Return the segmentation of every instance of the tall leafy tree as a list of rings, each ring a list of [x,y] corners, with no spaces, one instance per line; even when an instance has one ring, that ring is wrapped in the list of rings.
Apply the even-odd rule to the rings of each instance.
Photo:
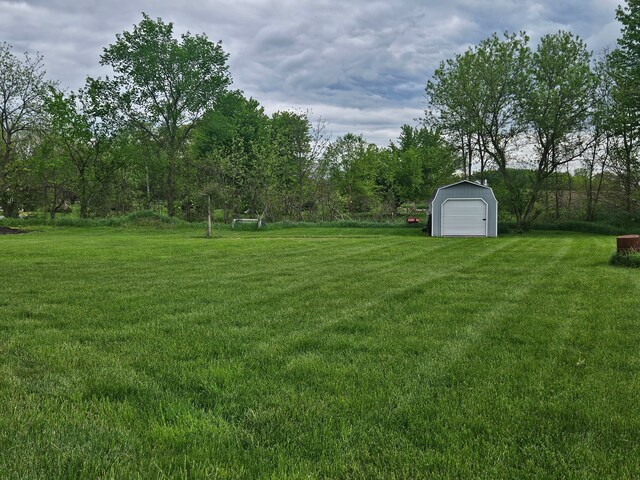
[[[270,139],[270,121],[262,106],[253,98],[246,99],[240,91],[233,91],[222,95],[217,102],[215,108],[206,114],[195,131],[191,149],[196,160],[195,176],[192,181],[200,191],[208,194],[224,208],[225,220],[230,213],[234,213],[239,209],[259,209],[264,202],[262,196],[265,179],[268,173],[266,163],[269,157]]]
[[[510,179],[511,153],[526,130],[519,107],[520,101],[529,89],[530,78],[528,74],[531,54],[528,44],[529,38],[524,34],[505,34],[503,38],[495,34],[464,53],[442,62],[427,85],[426,91],[429,102],[427,117],[432,122],[455,143],[466,145],[467,150],[462,152],[464,159],[469,153],[473,137],[479,137],[482,150],[488,155],[504,177],[506,188],[514,198],[519,195],[518,186]],[[516,216],[521,217],[521,212],[516,210]]]
[[[29,142],[32,134],[42,123],[43,103],[48,87],[52,84],[44,78],[46,74],[43,64],[43,59],[40,55],[32,56],[25,54],[23,61],[11,52],[11,46],[6,43],[0,43],[0,204],[5,216],[17,216],[19,205],[19,193],[20,175],[19,160],[22,144]]]
[[[48,129],[75,169],[75,174],[73,179],[74,190],[80,204],[80,216],[84,218],[88,216],[90,204],[94,194],[99,186],[95,181],[95,176],[97,165],[107,148],[109,140],[108,125],[101,119],[94,115],[90,99],[83,91],[67,95],[52,88],[50,94],[45,103],[45,109],[48,114]]]
[[[415,127],[403,124],[397,144],[391,143],[392,158],[396,164],[395,173],[395,198],[398,205],[406,201],[418,201],[429,197],[434,189],[451,178],[460,164],[460,158],[455,152],[454,148],[436,131],[425,126]]]
[[[51,219],[55,219],[57,213],[69,208],[69,204],[74,200],[73,183],[75,177],[73,165],[59,137],[49,131],[43,131],[38,137],[30,156],[28,173],[30,189],[37,198],[37,204],[44,207],[49,214]]]
[[[530,78],[529,83],[530,89],[521,100],[521,115],[535,153],[531,155],[527,162],[536,173],[535,181],[531,184],[529,197],[521,217],[524,222],[537,215],[536,204],[540,192],[549,178],[557,174],[561,167],[583,156],[594,139],[589,131],[587,121],[594,105],[594,94],[597,84],[595,75],[591,69],[591,55],[583,41],[567,32],[560,32],[543,36],[532,55],[529,68]]]
[[[379,149],[373,144],[368,143],[362,136],[349,133],[338,138],[326,148],[323,161],[335,187],[340,194],[347,210],[352,213],[365,212],[376,206],[379,200],[380,188],[376,181],[380,165]]]
[[[613,54],[614,61],[617,63],[624,84],[628,102],[629,102],[636,117],[640,115],[640,0],[626,0],[626,5],[618,7],[616,11],[616,18],[622,25],[622,36],[617,40],[618,48]]]
[[[176,182],[179,156],[191,134],[192,130],[205,113],[215,105],[216,101],[231,82],[227,64],[228,56],[223,50],[221,44],[211,42],[206,35],[182,34],[179,41],[173,36],[173,23],[166,23],[159,19],[154,20],[144,13],[143,20],[130,31],[126,31],[116,36],[116,42],[104,49],[100,63],[113,69],[115,77],[90,81],[92,92],[102,98],[120,118],[142,131],[157,144],[166,157],[166,198],[169,216],[175,214]]]
[[[617,177],[623,193],[624,210],[630,215],[635,209],[636,193],[640,186],[640,0],[627,0],[626,5],[617,9],[616,15],[622,26],[622,36],[618,40],[618,48],[607,56],[604,72],[611,85],[610,93],[606,107],[605,126],[611,138],[611,165]]]
[[[591,57],[582,41],[569,33],[559,32],[542,38],[536,50],[532,52],[526,34],[498,36],[494,35],[464,53],[442,63],[426,86],[431,109],[427,113],[435,124],[452,139],[459,138],[461,131],[466,138],[477,138],[478,150],[495,164],[503,177],[515,218],[520,227],[526,226],[539,212],[535,207],[545,183],[561,166],[581,156],[588,145],[581,133],[588,117],[595,81],[590,68]],[[512,177],[513,167],[531,166],[536,174],[527,186]]]
[[[271,136],[274,156],[272,166],[273,178],[281,194],[282,207],[289,215],[293,214],[296,220],[301,221],[304,204],[308,197],[308,190],[310,183],[313,166],[312,147],[312,128],[307,114],[288,111],[275,112],[271,119]]]

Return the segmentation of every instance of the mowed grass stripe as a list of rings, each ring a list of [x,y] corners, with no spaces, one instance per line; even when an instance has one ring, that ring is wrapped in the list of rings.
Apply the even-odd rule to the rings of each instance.
[[[638,462],[622,459],[631,452],[637,452],[637,445],[630,449],[623,439],[633,434],[638,424],[622,426],[611,413],[616,410],[603,402],[587,422],[583,411],[592,410],[593,403],[608,397],[614,389],[606,381],[607,375],[595,376],[584,382],[583,375],[588,362],[607,363],[619,353],[611,350],[602,358],[590,358],[574,349],[575,338],[588,330],[595,332],[591,318],[585,318],[583,306],[592,290],[586,296],[579,277],[563,276],[567,263],[574,263],[565,252],[565,260],[553,266],[552,275],[562,281],[556,284],[536,285],[529,289],[530,300],[521,303],[515,315],[494,318],[482,341],[466,344],[465,354],[447,370],[441,384],[450,387],[445,401],[436,403],[437,412],[447,411],[445,406],[458,403],[463,416],[457,425],[448,428],[461,431],[470,438],[467,467],[482,465],[480,469],[470,469],[467,474],[494,477],[510,467],[512,478],[527,475],[546,477],[551,472],[560,477],[605,477],[628,478],[638,471]],[[616,390],[626,405],[617,412],[627,411],[633,401],[633,383],[620,382],[623,388]],[[618,443],[593,446],[604,438],[603,429],[622,440]],[[568,252],[578,258],[579,247]],[[595,334],[587,342],[597,344],[598,340]],[[603,387],[597,394],[591,389],[596,385]],[[486,377],[502,380],[487,384]],[[522,426],[514,430],[514,424]]]
[[[433,384],[441,386],[437,378],[443,374],[449,361],[455,363],[458,357],[451,358],[451,342],[443,345],[433,345],[430,349],[428,343],[423,345],[421,353],[421,359],[417,359],[413,356],[409,357],[421,367],[414,372],[406,371],[412,367],[409,363],[400,362],[406,373],[415,373],[410,378],[420,378],[419,384],[414,383],[393,385],[390,390],[387,385],[370,379],[363,380],[363,378],[374,376],[379,373],[392,371],[395,375],[397,368],[393,365],[381,365],[381,370],[374,372],[368,372],[364,376],[362,370],[347,383],[351,387],[347,390],[352,393],[365,388],[371,393],[372,388],[377,391],[376,385],[381,385],[386,388],[384,392],[380,392],[376,395],[390,397],[393,402],[403,403],[403,392],[410,392],[414,393],[425,387],[429,389]],[[432,470],[441,472],[446,471],[446,464],[434,462],[435,456],[431,455],[430,462],[425,463],[420,451],[404,443],[403,435],[399,431],[396,441],[402,448],[391,449],[395,452],[402,453],[402,459],[406,462],[405,467],[415,474]],[[376,465],[376,459],[380,458],[388,462],[389,455],[379,456],[379,452],[375,451],[382,445],[385,445],[388,439],[381,438],[379,442],[373,441],[371,446],[374,451],[366,451],[358,450],[358,454],[353,461],[367,465],[367,469],[360,473],[366,476],[376,474],[376,467],[384,469],[384,465]],[[362,408],[361,404],[355,410],[348,413],[352,421],[357,421],[358,417],[371,417],[372,412],[380,413],[377,409]],[[389,429],[384,431],[386,436],[394,429],[393,420],[377,417],[369,419],[369,423],[377,425],[390,422]],[[480,335],[466,335],[463,342],[466,346],[470,342],[478,341]],[[532,281],[521,291],[525,292],[534,286],[534,282]],[[558,257],[552,259],[550,263],[539,269],[549,268]],[[337,455],[343,455],[343,452],[332,452],[329,458],[333,458]],[[456,351],[462,352],[459,339],[456,344]],[[468,324],[465,328],[465,334],[474,329]],[[340,369],[340,365],[330,365],[329,368]],[[377,360],[371,358],[365,363],[369,364]],[[404,429],[409,426],[401,422],[400,426]],[[532,272],[536,274],[533,278],[538,278],[542,273]],[[431,366],[426,366],[425,362],[431,362]],[[428,399],[421,398],[428,405]],[[478,326],[476,322],[473,326],[476,330]],[[429,375],[437,377],[429,380]],[[428,436],[428,430],[422,433]],[[368,462],[364,462],[364,458],[368,458]],[[434,347],[440,351],[434,352]],[[404,463],[400,461],[397,467]],[[482,311],[479,316],[482,318]],[[497,312],[494,308],[492,312]]]
[[[516,285],[509,284],[498,274],[490,296],[491,303],[476,305],[476,314],[460,325],[453,339],[444,342],[438,350],[425,357],[419,363],[412,382],[406,385],[399,385],[395,395],[396,414],[404,419],[403,428],[406,439],[412,443],[415,462],[414,474],[429,472],[436,474],[471,477],[486,476],[491,477],[496,474],[492,467],[499,465],[498,471],[511,471],[510,475],[517,476],[521,465],[517,450],[511,451],[504,445],[511,432],[500,429],[500,422],[496,422],[492,411],[486,411],[487,404],[492,404],[491,399],[480,399],[475,393],[482,391],[483,383],[476,384],[477,376],[474,372],[483,367],[478,364],[483,361],[495,368],[496,359],[495,355],[500,346],[496,344],[496,331],[504,326],[508,329],[516,328],[514,318],[525,299],[538,288],[545,277],[545,273],[557,266],[557,262],[565,256],[569,248],[565,241],[563,246],[552,256],[532,267],[523,283]],[[463,462],[450,463],[454,444],[458,454],[467,460]],[[482,359],[478,353],[488,349],[494,354],[490,357]],[[426,411],[428,420],[417,414],[422,409]],[[473,290],[474,284],[470,282],[467,287]],[[496,437],[500,437],[503,442],[496,442]],[[468,404],[469,396],[474,399]]]

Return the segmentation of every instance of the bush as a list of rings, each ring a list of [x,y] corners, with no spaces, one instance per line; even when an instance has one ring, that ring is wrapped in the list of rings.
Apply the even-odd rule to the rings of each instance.
[[[167,227],[174,227],[186,223],[182,220],[172,217],[154,211],[146,210],[131,213],[119,218],[121,221],[119,226],[144,226]]]
[[[335,221],[302,222],[286,222],[288,221],[270,223],[269,226],[276,228],[298,228],[321,227],[361,228],[386,228],[391,227],[396,228],[400,227],[417,228],[424,226],[424,222],[416,224],[411,224],[396,222],[385,222],[358,220],[339,220]]]
[[[128,215],[102,218],[83,218],[59,217],[54,220],[44,217],[30,217],[22,219],[12,219],[6,218],[0,221],[0,224],[7,226],[19,226],[40,225],[74,227],[143,227],[150,226],[162,228],[172,228],[178,226],[188,224],[184,220],[174,218],[154,211],[146,210],[129,213]]]
[[[528,231],[532,230],[539,231],[566,231],[582,233],[587,233],[603,235],[621,235],[629,233],[634,228],[617,226],[604,223],[589,222],[583,221],[565,221],[567,222],[543,223],[533,223],[523,230]],[[498,227],[499,234],[509,233],[518,231],[517,227],[515,222],[499,222]]]
[[[640,252],[621,253],[617,252],[611,256],[610,263],[611,265],[618,266],[636,268],[640,268]]]

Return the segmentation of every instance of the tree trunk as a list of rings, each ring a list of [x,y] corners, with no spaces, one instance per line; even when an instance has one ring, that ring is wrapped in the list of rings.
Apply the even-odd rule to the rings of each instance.
[[[54,191],[53,202],[50,211],[50,215],[51,221],[55,219],[57,201],[57,197],[58,189],[54,185],[53,190]]]
[[[145,166],[146,176],[145,178],[146,182],[146,207],[147,209],[151,209],[151,202],[150,187],[149,170],[148,166]]]
[[[168,167],[167,178],[167,205],[168,215],[172,218],[175,214],[174,200],[175,198],[175,154],[172,150],[169,153]]]
[[[81,193],[80,202],[80,218],[88,218],[88,210],[87,193],[86,180],[83,171],[80,179],[81,183],[81,187],[80,189]]]
[[[11,151],[12,137],[11,133],[7,133],[7,136],[4,151],[2,157],[2,161],[0,164],[0,205],[3,211],[3,215],[8,218],[18,218],[18,210],[14,200],[12,199],[6,183],[6,168],[11,164]]]
[[[522,233],[524,229],[524,225],[521,213],[520,212],[516,210],[515,214],[516,218],[516,231]]]
[[[478,133],[477,142],[477,147],[479,156],[480,164],[480,181],[483,186],[485,183],[484,175],[485,167],[485,157],[482,146],[480,135]]]
[[[464,133],[461,133],[461,143],[462,159],[463,163],[462,167],[463,173],[464,178],[467,179],[467,166],[466,147]]]
[[[573,184],[571,174],[571,173],[567,164],[567,189],[568,191],[566,208],[567,212],[570,212],[573,198],[572,193]]]
[[[297,221],[300,222],[303,220],[302,214],[303,204],[303,179],[304,178],[300,177],[299,182],[298,196],[297,215]]]
[[[560,200],[561,192],[560,187],[559,176],[558,172],[556,172],[555,177],[556,182],[555,189],[555,219],[556,221],[560,220]]]
[[[211,206],[211,202],[210,195],[207,195],[207,238],[211,238],[212,232],[212,225]]]
[[[590,168],[588,172],[587,185],[587,205],[586,220],[590,222],[594,220],[593,207],[593,168]]]
[[[468,161],[468,174],[465,174],[465,178],[470,179],[472,175],[472,163],[473,157],[472,140],[471,135],[470,133],[467,137],[467,141]]]
[[[628,155],[626,161],[625,183],[624,187],[625,191],[625,206],[627,213],[632,213],[632,193],[633,189],[632,180],[632,168],[630,155]]]

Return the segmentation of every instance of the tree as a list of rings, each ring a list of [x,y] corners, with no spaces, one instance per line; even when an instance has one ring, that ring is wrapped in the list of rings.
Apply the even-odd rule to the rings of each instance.
[[[241,91],[232,91],[221,96],[213,110],[208,111],[194,132],[191,150],[196,162],[194,171],[195,177],[191,179],[199,192],[208,194],[223,207],[225,220],[239,209],[256,209],[264,203],[263,198],[265,177],[268,173],[265,163],[269,158],[270,136],[270,121],[259,102],[252,98],[246,99]]]
[[[585,221],[595,221],[607,170],[610,166],[611,160],[611,154],[615,146],[614,124],[616,123],[616,106],[614,100],[614,94],[615,82],[609,53],[605,50],[595,64],[594,73],[597,80],[596,85],[589,128],[592,139],[588,148],[581,159],[581,168],[575,175],[582,180],[585,190]]]
[[[594,136],[594,140],[585,154],[582,158],[582,170],[575,173],[581,174],[583,178],[586,199],[585,200],[585,221],[596,221],[597,206],[599,202],[605,176],[605,172],[609,162],[609,138],[596,132]]]
[[[107,125],[104,121],[93,114],[90,99],[83,91],[66,96],[52,87],[50,94],[45,103],[45,110],[48,114],[48,127],[51,133],[58,141],[65,154],[75,168],[75,192],[80,204],[80,216],[84,218],[88,217],[89,205],[95,189],[94,180],[96,166],[108,145],[109,138],[107,130]]]
[[[38,137],[38,141],[29,158],[29,167],[28,172],[30,189],[37,192],[38,203],[44,206],[51,219],[55,219],[56,214],[67,208],[69,203],[73,200],[74,194],[72,190],[73,166],[59,138],[48,131]]]
[[[442,63],[425,89],[431,106],[427,114],[432,122],[453,140],[462,136],[467,139],[467,152],[473,147],[470,139],[477,138],[477,148],[482,159],[487,156],[503,176],[505,188],[510,197],[509,203],[520,229],[540,213],[536,208],[540,193],[548,179],[562,166],[581,156],[588,146],[588,140],[583,135],[585,123],[588,118],[595,81],[590,68],[591,57],[582,41],[569,33],[559,32],[542,38],[536,50],[532,52],[526,34],[514,35],[507,34],[501,39],[496,34],[464,53]],[[523,203],[523,186],[511,176],[515,166],[531,167],[535,173],[526,189],[526,199]]]
[[[606,106],[608,107],[605,126],[611,139],[611,165],[622,187],[624,208],[627,214],[633,213],[635,206],[635,194],[640,185],[640,0],[627,0],[627,6],[617,8],[616,16],[623,26],[622,35],[618,40],[618,48],[607,56],[604,69],[605,75],[611,86]]]
[[[17,216],[19,205],[16,186],[20,172],[17,168],[18,154],[21,142],[28,141],[28,137],[38,126],[42,121],[43,102],[47,89],[52,84],[45,79],[45,71],[43,65],[43,59],[39,54],[33,57],[25,53],[23,62],[11,52],[11,46],[3,42],[0,46],[0,205],[6,217]]]
[[[395,197],[397,206],[406,201],[418,201],[429,197],[435,188],[450,179],[460,164],[460,158],[456,155],[453,147],[442,137],[438,131],[430,129],[426,126],[414,127],[403,124],[397,145],[392,143],[390,147],[395,166]]]
[[[376,146],[365,141],[362,136],[349,133],[338,138],[327,147],[323,160],[326,169],[343,200],[348,211],[352,213],[364,212],[376,206],[378,201],[379,187],[376,181],[380,161],[379,150]]]
[[[297,221],[301,221],[303,208],[308,195],[307,191],[310,183],[313,166],[312,147],[312,128],[307,114],[288,111],[275,112],[271,119],[271,139],[273,147],[274,159],[273,168],[274,178],[280,191],[283,195],[283,205],[285,213],[294,214]]]
[[[625,92],[629,103],[636,119],[640,116],[640,0],[626,0],[626,6],[618,6],[616,13],[616,18],[622,25],[622,36],[618,40],[618,49],[613,52],[613,59],[617,64],[620,74],[621,81],[625,86]]]
[[[104,100],[110,107],[112,112],[144,133],[158,145],[167,158],[166,183],[166,196],[168,212],[172,217],[175,213],[176,179],[178,158],[194,128],[205,113],[214,106],[217,100],[231,82],[227,65],[228,55],[223,50],[220,42],[214,44],[204,35],[182,34],[179,42],[173,37],[173,23],[164,23],[160,18],[153,20],[143,12],[143,20],[130,31],[116,36],[116,42],[104,49],[100,63],[113,69],[115,76],[104,80],[90,80],[91,92]]]
[[[482,150],[490,157],[504,177],[505,187],[514,198],[513,205],[518,205],[515,199],[520,193],[516,185],[510,179],[511,153],[526,131],[525,125],[521,120],[520,101],[528,90],[530,80],[528,75],[531,53],[526,35],[505,34],[502,39],[495,34],[477,46],[441,63],[434,76],[427,84],[426,91],[430,106],[426,117],[453,141],[462,137],[462,144],[472,145],[470,139],[479,136]],[[521,222],[521,212],[515,211],[516,215]]]
[[[585,43],[568,32],[559,32],[555,34],[543,36],[532,57],[529,69],[530,77],[530,89],[520,101],[522,118],[535,153],[528,162],[536,174],[526,206],[521,215],[524,223],[538,214],[535,210],[538,196],[548,179],[557,174],[560,168],[583,156],[594,139],[588,129],[587,121],[594,103],[594,94],[596,86],[596,77],[591,70],[591,54],[587,51]]]

